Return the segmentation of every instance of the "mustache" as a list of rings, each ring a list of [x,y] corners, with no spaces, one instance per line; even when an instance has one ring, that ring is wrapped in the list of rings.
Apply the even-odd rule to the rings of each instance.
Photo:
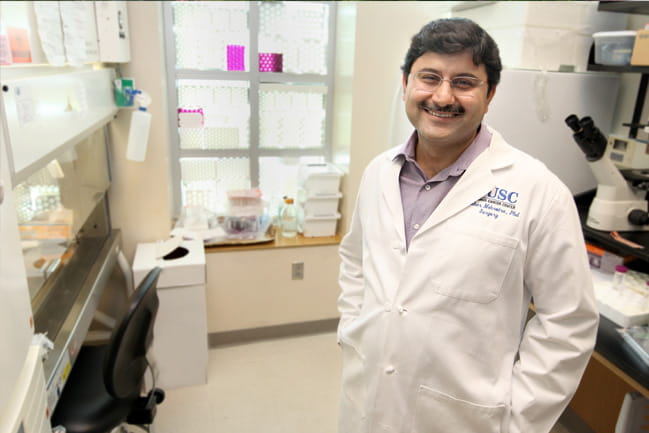
[[[421,103],[420,108],[430,111],[434,111],[450,113],[456,113],[460,114],[465,112],[464,108],[458,105],[452,105],[440,106],[436,104],[425,103]]]

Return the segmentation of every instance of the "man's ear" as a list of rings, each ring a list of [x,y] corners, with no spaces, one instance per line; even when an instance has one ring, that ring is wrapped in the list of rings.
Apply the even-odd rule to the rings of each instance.
[[[405,101],[406,97],[405,99],[407,84],[407,80],[408,74],[404,73],[402,75],[402,100]]]
[[[489,92],[489,93],[487,96],[487,107],[491,102],[496,92],[496,87],[498,86],[493,86]]]

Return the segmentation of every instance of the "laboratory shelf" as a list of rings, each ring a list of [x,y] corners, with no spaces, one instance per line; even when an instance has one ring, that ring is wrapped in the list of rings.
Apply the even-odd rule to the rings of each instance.
[[[627,65],[623,66],[607,65],[603,65],[591,63],[592,64],[588,64],[587,69],[590,71],[602,71],[624,73],[634,73],[649,74],[649,66],[635,66]]]
[[[604,65],[596,64],[594,60],[594,42],[590,50],[587,69],[590,71],[603,71],[625,73],[637,73],[641,74],[638,87],[637,96],[633,113],[633,118],[631,122],[623,125],[630,127],[629,138],[636,138],[638,130],[643,126],[640,121],[649,83],[649,66],[633,66],[629,65],[621,66]],[[649,14],[649,1],[643,1],[631,2],[629,1],[600,1],[598,5],[598,11],[609,12],[617,12],[633,14]]]
[[[609,12],[616,12],[636,14],[649,14],[649,2],[645,1],[621,1],[617,0],[615,1],[600,1],[598,5],[598,11]]]

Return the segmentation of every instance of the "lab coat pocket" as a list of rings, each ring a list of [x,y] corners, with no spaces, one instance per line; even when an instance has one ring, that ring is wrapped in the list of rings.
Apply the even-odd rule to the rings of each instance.
[[[420,384],[412,433],[447,433],[451,432],[474,433],[507,433],[503,426],[507,409],[505,405],[490,406],[477,404],[455,398]]]
[[[361,427],[366,418],[364,407],[365,407],[366,373],[365,362],[359,352],[348,342],[343,339],[341,343],[343,363],[342,376],[342,389],[340,402],[338,422],[340,432],[357,432],[361,431]]]
[[[500,294],[504,281],[511,266],[519,240],[504,234],[480,229],[467,229],[449,228],[441,243],[443,252],[436,256],[431,277],[433,288],[437,293],[450,297],[477,303],[488,303],[497,299]]]

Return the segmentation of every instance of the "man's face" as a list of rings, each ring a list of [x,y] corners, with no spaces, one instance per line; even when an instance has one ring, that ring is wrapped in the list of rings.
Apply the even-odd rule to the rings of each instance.
[[[472,141],[495,92],[495,87],[488,96],[487,72],[483,64],[476,66],[469,51],[453,54],[442,54],[427,52],[416,60],[412,66],[410,75],[403,77],[402,82],[406,113],[410,121],[418,132],[420,145],[447,148],[454,148],[466,146]],[[468,77],[477,78],[482,84],[467,92],[453,89],[449,81],[444,81],[433,91],[422,91],[421,81],[417,80],[416,73],[435,73],[445,80],[460,77]]]

